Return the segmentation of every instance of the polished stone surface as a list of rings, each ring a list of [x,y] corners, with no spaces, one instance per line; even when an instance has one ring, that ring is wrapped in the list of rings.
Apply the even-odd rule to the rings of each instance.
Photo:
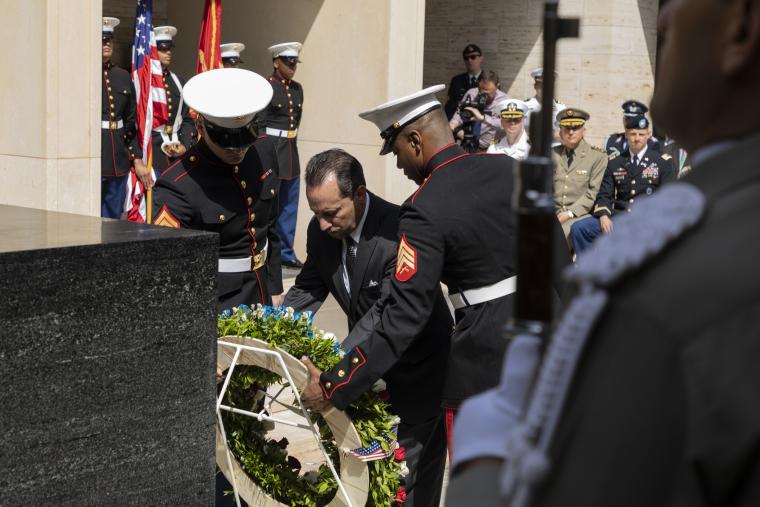
[[[215,282],[218,242],[216,235],[5,206],[0,206],[0,369],[3,387],[0,391],[0,505],[212,504],[214,484],[215,312]]]

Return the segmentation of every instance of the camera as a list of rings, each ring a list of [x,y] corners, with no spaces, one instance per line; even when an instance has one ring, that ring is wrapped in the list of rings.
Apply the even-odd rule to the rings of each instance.
[[[464,122],[473,121],[473,113],[465,108],[469,108],[468,107],[477,109],[483,115],[489,97],[488,93],[483,92],[476,95],[474,99],[469,96],[466,96],[459,109],[460,116]]]
[[[466,108],[472,108],[476,109],[482,114],[484,114],[489,95],[485,92],[477,94],[473,99],[467,95],[459,108],[459,113],[462,120],[461,126],[456,129],[455,134],[460,130],[463,132],[463,138],[460,143],[461,147],[467,152],[474,153],[478,151],[479,146],[480,128],[480,124],[474,120],[474,114]]]

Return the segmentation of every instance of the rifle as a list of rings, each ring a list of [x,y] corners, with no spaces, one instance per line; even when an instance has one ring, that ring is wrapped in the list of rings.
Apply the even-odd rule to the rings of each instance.
[[[517,272],[517,291],[514,316],[507,325],[507,334],[516,338],[526,334],[529,339],[538,340],[545,346],[552,323],[552,302],[554,294],[553,271],[555,212],[553,194],[554,164],[552,158],[553,126],[554,122],[553,113],[556,55],[556,41],[561,38],[577,37],[579,33],[579,19],[561,19],[558,14],[558,0],[546,0],[544,12],[542,104],[540,112],[532,112],[530,124],[531,151],[527,159],[518,163],[513,201],[517,215],[518,233]],[[519,482],[509,487],[509,505],[516,506],[528,505],[530,497],[530,484]],[[536,381],[537,371],[533,371],[532,378],[526,379],[525,389],[531,389]],[[541,436],[532,432],[524,437],[534,442]],[[510,472],[509,467],[521,466],[511,460],[506,463],[508,476]],[[528,407],[523,407],[524,415]]]

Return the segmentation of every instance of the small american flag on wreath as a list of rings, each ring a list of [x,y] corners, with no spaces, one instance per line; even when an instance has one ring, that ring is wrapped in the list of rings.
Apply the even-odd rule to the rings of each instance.
[[[383,437],[388,446],[388,450],[385,450],[380,442],[376,440],[372,441],[369,446],[348,450],[347,449],[348,454],[352,455],[362,461],[367,462],[388,458],[392,455],[398,447],[397,434],[397,427],[394,427],[389,434]]]

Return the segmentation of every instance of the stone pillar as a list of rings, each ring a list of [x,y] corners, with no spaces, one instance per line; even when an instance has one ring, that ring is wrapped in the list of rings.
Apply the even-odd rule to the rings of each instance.
[[[0,33],[0,56],[5,70],[0,77],[3,119],[0,125],[0,203],[96,215],[100,214],[100,186],[101,26],[101,0],[31,0],[20,2],[13,0],[0,0],[4,28]]]
[[[658,0],[560,0],[560,13],[565,16],[581,17],[581,39],[561,41],[558,47],[558,70],[560,77],[555,95],[566,105],[586,109],[593,116],[588,124],[587,138],[593,143],[600,143],[609,133],[621,131],[622,112],[620,106],[626,99],[638,99],[648,104],[653,90],[656,49],[656,20],[658,12]],[[425,84],[449,83],[452,76],[464,71],[461,52],[466,44],[474,43],[480,46],[485,55],[484,68],[496,70],[500,75],[503,89],[509,96],[524,99],[533,96],[533,84],[529,72],[542,64],[542,22],[543,2],[538,0],[483,0],[475,6],[454,0],[428,0],[425,28]]]

